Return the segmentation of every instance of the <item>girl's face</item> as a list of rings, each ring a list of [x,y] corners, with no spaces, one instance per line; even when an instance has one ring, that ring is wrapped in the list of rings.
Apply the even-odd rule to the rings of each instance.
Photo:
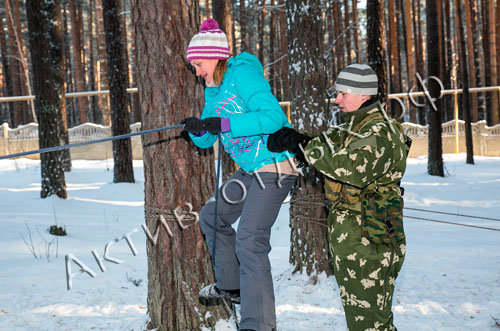
[[[207,84],[211,83],[213,80],[213,75],[217,64],[219,60],[215,59],[196,59],[191,61],[191,65],[195,68],[196,72],[196,76],[200,76],[204,79]]]

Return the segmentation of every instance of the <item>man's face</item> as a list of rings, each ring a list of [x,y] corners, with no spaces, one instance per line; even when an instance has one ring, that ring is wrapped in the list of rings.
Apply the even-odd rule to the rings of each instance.
[[[367,100],[372,96],[367,95],[353,94],[348,93],[339,91],[336,98],[334,102],[338,105],[342,112],[351,112],[359,109],[359,107]]]
[[[196,76],[200,76],[204,79],[207,84],[211,83],[213,79],[213,75],[217,64],[219,60],[213,59],[196,59],[191,61],[191,65],[195,68],[196,72]]]

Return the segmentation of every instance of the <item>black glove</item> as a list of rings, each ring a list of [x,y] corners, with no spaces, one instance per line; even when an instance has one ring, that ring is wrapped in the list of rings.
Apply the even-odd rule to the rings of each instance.
[[[201,120],[195,117],[189,117],[182,120],[179,124],[184,124],[184,129],[189,132],[193,134],[199,134],[205,130],[211,133],[216,134],[221,132],[221,118],[217,117],[211,117]]]
[[[297,155],[300,159],[304,159],[302,151],[299,145],[303,147],[308,143],[311,138],[303,134],[298,132],[291,128],[285,127],[276,132],[270,135],[268,139],[267,146],[268,150],[272,152],[279,152],[288,151],[293,153]]]

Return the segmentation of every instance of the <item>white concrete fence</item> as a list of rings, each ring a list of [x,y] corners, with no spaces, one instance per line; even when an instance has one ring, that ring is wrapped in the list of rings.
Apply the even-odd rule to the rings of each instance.
[[[38,149],[38,124],[32,123],[13,129],[9,128],[6,122],[0,128],[0,155],[19,153]],[[486,121],[481,121],[472,124],[474,155],[489,156],[500,156],[500,124],[492,127],[486,126]],[[107,126],[97,125],[90,122],[68,129],[70,143],[106,138],[111,136],[111,128]],[[405,131],[413,140],[410,157],[416,157],[428,154],[428,140],[427,133],[428,127],[410,123],[403,123],[402,125]],[[93,144],[70,149],[72,159],[81,159],[96,160],[112,158],[112,142]],[[442,124],[443,130],[442,138],[443,146],[443,153],[456,153],[455,120]],[[142,159],[142,144],[140,136],[131,137],[132,143],[133,158],[137,160]],[[465,140],[465,126],[463,121],[459,121],[458,152],[462,153],[466,151]],[[137,132],[141,130],[141,123],[133,123],[131,127],[131,132]],[[33,159],[39,159],[39,154],[26,156]]]

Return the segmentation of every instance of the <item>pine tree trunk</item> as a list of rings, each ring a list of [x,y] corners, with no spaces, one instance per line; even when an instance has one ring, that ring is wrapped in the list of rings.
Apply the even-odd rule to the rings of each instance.
[[[240,18],[240,31],[241,39],[240,52],[246,51],[250,51],[250,44],[249,37],[247,31],[247,24],[246,9],[245,0],[240,0],[240,6],[239,10]]]
[[[474,52],[473,47],[472,27],[470,9],[470,0],[464,0],[465,17],[465,21],[467,32],[467,60],[468,66],[467,75],[470,82],[470,87],[476,87],[476,78],[474,74],[474,57],[473,59]],[[478,120],[478,110],[477,95],[475,94],[470,95],[471,101],[472,121],[477,122]],[[458,18],[458,11],[459,9],[461,14],[461,8],[456,8],[457,12],[457,20]],[[458,27],[458,29],[462,29],[464,27]],[[458,40],[462,41],[461,36]],[[459,53],[462,54],[462,52]]]
[[[60,145],[69,144],[69,138],[67,121],[66,102],[65,93],[66,89],[65,82],[65,64],[62,34],[61,0],[53,0],[51,1],[47,1],[45,5],[47,16],[49,48],[51,63],[50,65],[52,73],[54,87],[57,95],[58,113],[59,117],[58,120],[60,127]],[[61,150],[61,161],[63,164],[64,171],[71,171],[71,158],[69,149]]]
[[[350,29],[348,29],[345,34],[345,38],[346,42],[345,44],[345,48],[347,52],[347,63],[349,64],[353,63],[352,60],[352,56],[351,51],[352,53],[351,40],[351,34]],[[349,10],[349,2],[348,0],[344,0],[344,28],[347,29],[351,23],[350,19]]]
[[[399,34],[397,30],[396,0],[389,0],[388,4],[389,6],[388,16],[389,24],[390,46],[390,61],[391,93],[398,93],[402,92],[401,81],[400,68],[399,57],[398,36]]]
[[[497,64],[497,85],[500,86],[500,2],[497,0],[496,7],[496,44]],[[500,104],[500,99],[499,102]]]
[[[318,135],[327,128],[327,106],[324,101],[326,97],[326,71],[324,61],[320,60],[324,57],[324,48],[321,15],[321,4],[319,0],[310,1],[298,0],[287,1],[287,13],[289,30],[287,31],[288,45],[290,91],[291,95],[291,121],[294,128]],[[291,242],[290,253],[290,262],[295,265],[295,271],[306,270],[307,274],[325,272],[330,275],[331,270],[328,262],[327,219],[328,211],[324,203],[323,179],[320,173],[310,166],[304,169],[304,176],[300,176],[293,191],[290,209]],[[308,3],[308,11],[300,10]]]
[[[472,24],[473,47],[474,51],[473,55],[475,71],[471,71],[470,75],[475,75],[476,84],[480,86],[486,86],[485,73],[485,68],[483,46],[481,40],[481,33],[480,28],[479,17],[478,4],[479,0],[469,0]],[[486,93],[476,93],[478,100],[478,120],[486,119]]]
[[[81,35],[80,32],[81,26],[79,23],[77,12],[77,6],[76,2],[79,0],[69,0],[69,6],[71,26],[72,35],[73,55],[73,64],[75,83],[77,92],[84,92],[86,89],[85,85],[84,71],[82,59]],[[78,104],[79,120],[80,124],[88,122],[88,106],[86,97],[78,97]]]
[[[257,44],[258,50],[258,57],[260,61],[263,65],[265,64],[264,51],[264,34],[265,18],[265,14],[266,10],[267,9],[263,8],[259,10],[257,20],[258,21],[257,26],[258,40]],[[263,7],[265,6],[265,1],[267,0],[260,0],[262,1],[258,4]]]
[[[5,96],[13,96],[13,90],[11,70],[9,62],[9,58],[10,56],[5,37],[4,31],[3,18],[3,14],[0,18],[0,30],[3,32],[0,36],[0,48],[2,56],[2,74],[4,78],[5,86]],[[15,112],[14,102],[8,102],[9,116],[9,123],[10,127],[15,128],[16,126],[14,122]]]
[[[118,0],[102,0],[103,10],[104,24],[106,35],[106,44],[108,67],[108,79],[110,87],[110,101],[112,121],[111,127],[113,136],[121,135],[130,133],[130,122],[128,110],[127,89],[127,75],[125,55],[124,54],[125,50],[121,38],[121,24],[118,11],[119,7]],[[134,178],[132,162],[131,138],[127,138],[113,141],[114,177],[113,182],[134,182]]]
[[[202,87],[188,69],[185,56],[185,51],[192,36],[199,31],[199,16],[197,3],[187,6],[188,1],[132,0],[132,15],[136,32],[139,97],[142,111],[143,129],[148,130],[163,125],[177,124],[183,118],[190,116],[200,116],[203,105]],[[214,282],[209,253],[197,223],[185,221],[183,230],[171,217],[167,220],[172,236],[163,227],[159,227],[158,241],[155,246],[148,239],[148,308],[153,328],[160,330],[198,330],[202,327],[212,328],[219,319],[228,317],[227,312],[220,306],[206,307],[199,304],[198,295],[200,288]],[[214,191],[215,187],[213,150],[196,150],[188,138],[178,130],[142,136],[145,180],[145,201],[146,223],[152,233],[159,223],[158,215],[151,216],[153,210],[163,210],[162,215],[170,216],[175,208],[192,204],[193,212],[198,212]],[[165,26],[176,26],[169,34],[165,35]]]
[[[359,28],[360,24],[359,22],[353,27],[354,45],[355,49],[356,61],[358,63],[362,62],[361,57],[360,49]],[[358,20],[357,5],[357,0],[352,0],[353,16],[353,22],[357,22]]]
[[[70,39],[68,25],[68,2],[62,2],[63,12],[63,37],[64,53],[66,54],[65,59],[66,68],[65,73],[66,88],[66,92],[74,92],[75,90],[74,83],[70,48]],[[68,126],[72,127],[78,124],[77,107],[77,98],[66,98],[66,108],[68,120]]]
[[[15,35],[16,35],[14,26],[13,17],[10,4],[10,0],[5,0],[4,3],[5,9],[8,41],[8,54],[10,55],[9,62],[9,66],[11,71],[12,85],[12,93],[14,96],[21,95],[20,80],[20,66],[18,49],[16,40]],[[13,102],[14,111],[13,122],[13,127],[17,127],[18,125],[27,123],[27,119],[24,118],[23,103],[21,102]]]
[[[441,109],[439,109],[439,103],[435,103],[436,109],[433,108],[428,100],[426,100],[426,110],[428,121],[428,165],[427,169],[429,174],[444,177],[442,154],[442,142],[441,135],[442,131],[441,122]],[[432,33],[427,33],[427,71],[429,76],[434,76],[439,77],[440,67],[439,38],[438,34]],[[440,5],[440,1],[426,0],[426,9],[427,31],[438,31],[437,6]],[[436,96],[440,93],[438,84],[429,84],[429,92],[431,96]]]
[[[106,45],[105,32],[103,20],[103,13],[102,0],[96,0],[97,37],[98,61],[99,69],[97,70],[98,74],[97,84],[98,90],[109,90],[109,85],[107,75],[107,62]],[[111,117],[109,103],[109,97],[105,95],[100,97],[100,104],[102,115],[102,124],[106,126],[111,125]]]
[[[451,80],[454,66],[453,61],[453,56],[451,26],[450,1],[443,1],[444,5],[444,20],[446,23],[446,27],[444,32],[445,44],[444,48],[446,63],[444,67],[444,71],[443,84],[445,89],[452,89]],[[449,96],[444,99],[444,108],[446,113],[448,114],[448,118],[454,118],[454,99]],[[474,96],[477,105],[477,98],[474,94]],[[470,58],[472,59],[472,55]]]
[[[280,62],[280,78],[282,90],[281,95],[281,101],[290,101],[290,86],[288,78],[288,67],[289,59],[286,55],[288,50],[287,36],[287,18],[286,11],[282,10],[279,15],[280,47],[280,57],[285,56]],[[284,6],[285,4],[285,0],[279,0],[279,5]]]
[[[37,0],[27,0],[26,5],[26,9],[28,22],[29,40],[33,70],[35,101],[35,107],[40,116],[39,127],[39,148],[58,146],[61,142],[60,131],[60,99],[58,93],[58,88],[54,83],[51,66],[51,62],[49,50],[48,28],[45,13],[44,2]],[[64,170],[60,151],[41,154],[41,183],[42,185],[41,194],[42,199],[54,194],[61,198],[67,198]]]
[[[20,1],[16,0],[9,0],[7,3],[11,1],[13,6],[12,5],[9,12],[13,15],[15,38],[17,46],[17,58],[19,62],[19,81],[20,95],[32,95],[32,91],[29,76],[29,67],[24,45],[23,38],[21,19]],[[35,113],[34,105],[32,101],[22,102],[21,103],[23,110],[23,117],[26,123],[33,122],[37,122],[37,117]]]
[[[340,7],[340,0],[334,0],[333,4],[333,15],[334,21],[333,21],[335,29],[334,39],[337,39],[336,48],[336,52],[335,52],[337,59],[337,72],[339,72],[346,66],[345,61],[345,52],[343,40],[345,38],[341,35],[343,31],[343,26],[341,16],[342,18]]]
[[[94,48],[94,20],[95,4],[95,0],[89,0],[88,21],[88,27],[89,33],[88,37],[89,45],[89,87],[91,91],[96,91],[95,63]],[[89,117],[91,118],[91,122],[96,123],[101,123],[102,117],[99,107],[99,96],[91,96],[90,99],[91,106],[90,107],[91,112]]]
[[[494,0],[486,0],[484,4],[486,5],[485,22],[484,28],[488,37],[487,42],[488,56],[485,56],[487,68],[486,70],[487,86],[495,86],[497,83],[497,56],[496,52],[495,23],[495,11]],[[498,93],[490,93],[491,106],[488,110],[488,124],[493,125],[498,124],[500,119],[499,98]]]
[[[470,103],[469,83],[468,64],[466,50],[466,46],[464,28],[462,20],[462,12],[460,0],[454,0],[455,7],[459,44],[458,42],[459,56],[459,64],[462,68],[462,77],[461,77],[463,93],[462,92],[463,100],[463,111],[465,124],[466,146],[467,154],[466,163],[470,164],[474,164],[472,134],[470,110],[471,102]],[[465,7],[468,8],[467,0],[465,0]]]
[[[385,50],[385,37],[384,14],[384,0],[367,0],[367,43],[368,63],[376,73],[379,81],[379,89],[378,96],[381,103],[386,103],[387,99],[387,79],[386,81],[387,74]]]
[[[401,0],[404,4],[403,28],[405,36],[406,61],[407,73],[407,90],[411,88],[415,83],[415,60],[414,56],[415,50],[414,43],[412,40],[412,32],[414,24],[412,24],[411,4],[411,0]],[[416,110],[413,106],[411,102],[404,102],[407,106],[411,123],[417,123]]]

